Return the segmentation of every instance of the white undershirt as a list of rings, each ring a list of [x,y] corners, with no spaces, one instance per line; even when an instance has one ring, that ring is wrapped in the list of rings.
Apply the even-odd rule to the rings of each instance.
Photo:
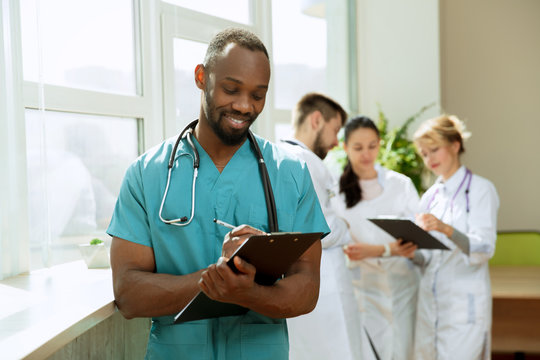
[[[362,200],[371,200],[377,197],[382,194],[383,190],[383,189],[378,180],[378,178],[373,178],[375,179],[365,179],[367,180],[360,179],[360,186],[362,193]]]

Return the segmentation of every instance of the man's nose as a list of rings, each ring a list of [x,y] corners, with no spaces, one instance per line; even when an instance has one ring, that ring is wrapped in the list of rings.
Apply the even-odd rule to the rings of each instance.
[[[247,113],[251,111],[252,107],[251,101],[249,100],[249,96],[246,94],[240,94],[235,100],[232,105],[232,108],[237,111],[241,113]]]

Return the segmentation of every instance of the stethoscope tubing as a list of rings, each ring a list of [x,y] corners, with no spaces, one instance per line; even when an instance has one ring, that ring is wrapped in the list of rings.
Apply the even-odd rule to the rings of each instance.
[[[464,192],[466,199],[466,211],[468,214],[470,209],[469,202],[469,192],[472,179],[472,172],[467,168],[464,176],[458,188],[452,197],[450,204],[451,212],[453,209],[453,204],[455,199],[462,188],[468,177],[468,182]],[[439,189],[437,189],[432,196],[426,207],[426,211],[429,213],[431,210],[431,206],[435,198],[439,191]],[[446,213],[449,204],[447,204],[440,218],[442,221],[442,219]]]
[[[268,215],[268,220],[270,232],[275,232],[279,231],[278,226],[277,214],[276,210],[275,199],[273,193],[269,176],[265,162],[259,147],[254,136],[250,130],[248,133],[248,137],[255,150],[258,160],[259,169],[261,173],[261,177],[263,184],[263,189],[264,189]]]
[[[167,224],[178,226],[185,226],[189,224],[192,220],[194,216],[195,210],[195,201],[196,181],[198,174],[198,166],[194,168],[194,173],[192,183],[192,200],[191,213],[190,218],[184,217],[171,220],[167,220],[162,217],[162,212],[170,184],[171,175],[172,171],[172,167],[168,168],[168,173],[166,186],[160,207],[159,213],[159,217],[161,221]],[[192,156],[189,154],[183,154],[186,155]],[[192,157],[194,162],[195,158]]]
[[[185,226],[192,222],[195,212],[195,202],[196,180],[198,174],[198,170],[200,158],[192,138],[192,132],[199,120],[194,120],[184,128],[178,137],[173,148],[168,164],[168,170],[167,181],[159,212],[159,217],[161,221],[167,224],[178,226]],[[163,218],[162,213],[165,201],[170,185],[171,176],[178,146],[185,134],[186,139],[194,154],[183,154],[179,156],[188,155],[192,157],[194,170],[194,174],[192,182],[192,200],[191,213],[189,219],[185,216],[177,219],[169,220]],[[275,232],[279,231],[276,206],[274,197],[268,172],[262,153],[252,132],[249,129],[247,136],[255,151],[263,185],[268,215],[268,221],[270,232]]]

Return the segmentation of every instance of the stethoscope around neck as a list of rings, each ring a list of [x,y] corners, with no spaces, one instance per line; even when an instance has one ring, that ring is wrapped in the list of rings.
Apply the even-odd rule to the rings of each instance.
[[[166,224],[178,226],[186,226],[190,224],[193,219],[195,212],[195,204],[196,182],[200,160],[198,151],[193,141],[193,131],[199,120],[194,120],[184,128],[178,137],[175,143],[169,159],[167,181],[159,211],[159,219]],[[162,213],[165,201],[168,193],[172,171],[176,157],[177,149],[180,141],[185,137],[194,155],[186,153],[179,156],[190,156],[193,161],[192,198],[190,217],[184,216],[179,218],[168,220],[163,218]],[[279,231],[275,201],[266,165],[262,153],[254,136],[248,129],[247,136],[255,152],[258,162],[261,177],[263,184],[267,210],[269,228],[270,232],[275,232]]]
[[[455,199],[465,183],[467,182],[465,189],[466,205],[466,211],[468,214],[470,210],[469,201],[469,194],[470,186],[472,179],[472,173],[467,167],[465,173],[465,174],[458,188],[452,197],[450,203],[451,213],[453,209],[453,204]],[[432,204],[435,198],[439,191],[439,189],[437,189],[432,196],[426,207],[427,212],[430,212]],[[447,204],[442,214],[439,218],[442,219],[445,214],[448,207],[448,204]],[[468,182],[467,181],[468,178]]]

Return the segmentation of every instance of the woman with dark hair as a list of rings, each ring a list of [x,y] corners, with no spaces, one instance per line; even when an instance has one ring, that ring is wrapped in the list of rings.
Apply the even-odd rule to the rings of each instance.
[[[360,339],[363,353],[362,359],[373,359],[373,350],[377,353],[380,359],[412,359],[416,296],[419,278],[418,271],[410,260],[416,248],[412,243],[403,243],[395,239],[366,219],[381,216],[388,216],[413,218],[418,206],[418,194],[411,180],[406,176],[379,166],[376,161],[380,146],[380,139],[378,129],[371,119],[361,116],[349,120],[345,126],[345,135],[344,148],[347,155],[347,164],[340,179],[340,196],[334,199],[334,205],[340,215],[350,223],[350,233],[353,243],[343,248],[353,279],[353,286],[360,313],[360,321],[366,335]]]

